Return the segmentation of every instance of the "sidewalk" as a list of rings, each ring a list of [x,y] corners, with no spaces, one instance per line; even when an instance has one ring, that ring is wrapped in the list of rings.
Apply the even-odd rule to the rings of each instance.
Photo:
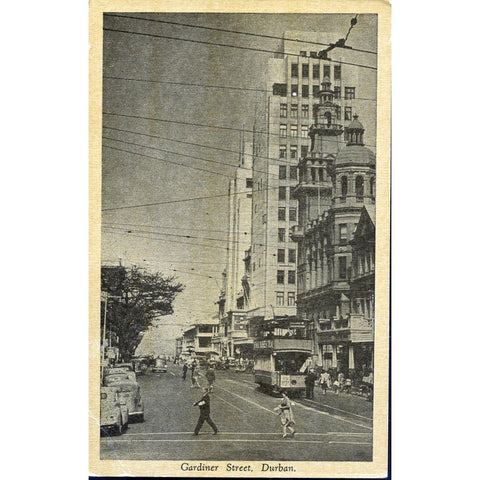
[[[332,389],[327,389],[326,395],[323,394],[322,390],[319,386],[315,385],[314,390],[314,399],[313,401],[319,404],[333,408],[339,409],[354,414],[370,418],[373,418],[373,402],[367,401],[365,397],[349,393],[349,394],[341,392],[337,395]],[[306,403],[311,400],[306,399]]]

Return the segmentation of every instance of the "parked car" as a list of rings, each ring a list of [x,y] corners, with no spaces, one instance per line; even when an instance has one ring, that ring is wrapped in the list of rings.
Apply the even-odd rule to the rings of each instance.
[[[101,432],[104,433],[110,431],[118,435],[122,434],[128,426],[129,418],[129,414],[127,402],[121,398],[118,387],[112,386],[114,387],[101,387],[100,406]]]
[[[153,367],[152,370],[153,373],[166,373],[167,371],[167,367],[166,362],[164,358],[157,358]]]
[[[116,387],[118,388],[120,400],[125,402],[128,406],[129,418],[129,422],[137,421],[141,422],[144,421],[144,407],[140,392],[140,388],[136,380],[134,372],[118,372],[106,374],[104,378],[104,387]]]

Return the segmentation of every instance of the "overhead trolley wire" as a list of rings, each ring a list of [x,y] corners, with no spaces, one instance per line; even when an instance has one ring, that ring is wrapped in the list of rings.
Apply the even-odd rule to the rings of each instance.
[[[272,35],[247,32],[245,32],[206,26],[188,24],[177,22],[147,18],[143,17],[138,17],[127,15],[122,15],[107,13],[106,16],[111,17],[135,19],[140,20],[153,22],[173,25],[193,28],[197,28],[214,31],[218,31],[226,33],[230,33],[249,36],[295,42],[314,45],[325,46],[329,46],[330,44],[321,42],[307,41],[297,39],[281,37]],[[354,47],[347,48],[350,50],[377,55],[377,52],[361,49]],[[351,26],[344,41],[348,40],[348,36],[353,26]],[[359,16],[357,14],[355,18]]]
[[[273,50],[251,47],[219,43],[206,41],[181,38],[164,35],[117,29],[104,27],[103,30],[106,31],[129,34],[156,38],[160,38],[187,42],[222,47],[226,47],[239,49],[243,50],[254,51],[265,53],[281,54],[287,56],[292,56],[299,57],[299,54],[296,53],[280,52]],[[337,60],[325,59],[325,61],[345,65],[355,66],[360,68],[364,68],[377,71],[377,67],[353,63],[354,62],[349,62]]]

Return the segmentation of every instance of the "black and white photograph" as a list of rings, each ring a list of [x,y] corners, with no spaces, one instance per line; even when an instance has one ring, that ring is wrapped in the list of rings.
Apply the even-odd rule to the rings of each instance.
[[[172,476],[305,477],[386,475],[388,454],[389,208],[389,77],[379,75],[379,64],[389,65],[389,50],[381,40],[379,24],[388,25],[388,5],[380,12],[356,12],[354,1],[351,10],[320,12],[250,12],[97,10],[91,17],[93,66],[90,80],[95,99],[91,114],[97,123],[91,130],[94,186],[91,242],[97,249],[91,260],[90,397],[92,410],[99,413],[90,430],[91,473]]]

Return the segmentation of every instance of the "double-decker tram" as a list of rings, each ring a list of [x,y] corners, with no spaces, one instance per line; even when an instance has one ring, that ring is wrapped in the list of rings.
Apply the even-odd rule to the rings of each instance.
[[[254,373],[255,381],[264,390],[269,393],[274,393],[282,391],[299,394],[305,391],[305,370],[312,352],[312,341],[307,334],[305,322],[296,318],[286,317],[263,322],[258,326],[254,343]]]

